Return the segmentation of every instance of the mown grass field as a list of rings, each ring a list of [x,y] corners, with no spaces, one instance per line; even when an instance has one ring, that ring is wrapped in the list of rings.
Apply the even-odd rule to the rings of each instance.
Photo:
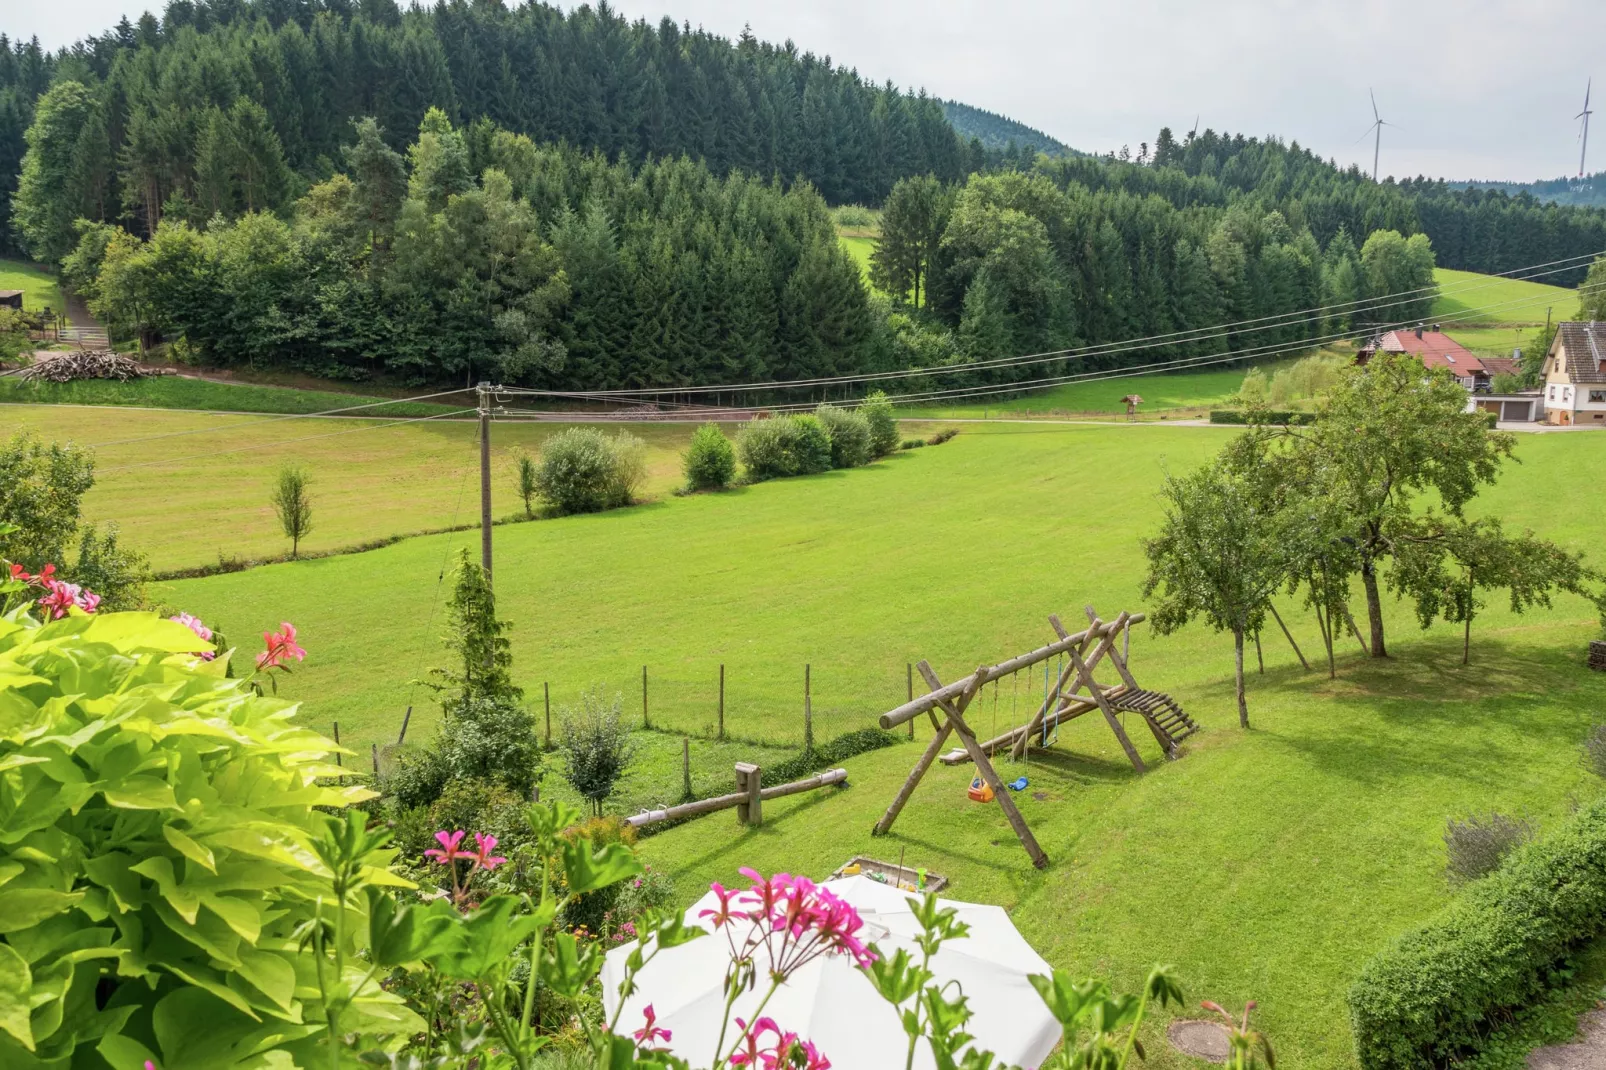
[[[953,896],[1002,903],[1051,963],[1133,987],[1156,960],[1176,963],[1193,999],[1254,1000],[1286,1066],[1351,1068],[1344,991],[1367,956],[1447,900],[1441,837],[1446,818],[1494,808],[1548,825],[1567,812],[1569,800],[1599,790],[1578,761],[1580,740],[1606,710],[1606,678],[1583,669],[1583,644],[1596,627],[1589,606],[1570,598],[1520,619],[1492,607],[1474,629],[1473,666],[1461,668],[1455,628],[1420,635],[1401,606],[1388,604],[1394,659],[1380,665],[1360,659],[1352,639],[1340,647],[1339,680],[1301,671],[1281,639],[1265,637],[1266,674],[1251,677],[1252,732],[1237,729],[1230,694],[1231,643],[1196,626],[1164,639],[1140,627],[1131,652],[1139,681],[1177,696],[1205,727],[1180,763],[1162,763],[1152,741],[1132,733],[1152,772],[1136,777],[1103,725],[1085,719],[1065,729],[1054,751],[1021,770],[1032,784],[1019,801],[1054,864],[1034,872],[996,809],[965,801],[966,769],[938,767],[885,841],[868,833],[918,753],[907,743],[848,761],[853,786],[771,804],[763,829],[742,831],[723,813],[644,840],[648,860],[672,873],[686,898],[745,864],[823,875],[856,852],[923,866],[954,879]],[[905,663],[926,657],[945,679],[1047,640],[1046,614],[1142,607],[1140,538],[1155,527],[1161,473],[1188,469],[1218,449],[1231,432],[1213,428],[996,425],[859,470],[661,502],[634,510],[498,528],[496,579],[501,612],[511,621],[516,676],[539,708],[543,680],[560,708],[587,685],[619,694],[627,717],[640,716],[640,666],[650,666],[650,716],[656,728],[690,735],[702,790],[716,789],[739,753],[769,761],[775,748],[712,743],[718,664],[727,665],[727,727],[735,737],[794,745],[801,733],[802,664],[812,664],[818,735],[860,726],[903,699]],[[295,621],[310,658],[282,687],[317,725],[340,720],[343,738],[364,756],[370,741],[391,741],[408,699],[418,702],[411,738],[432,730],[426,693],[408,685],[442,658],[435,581],[443,558],[475,535],[412,539],[375,552],[165,584],[160,596],[222,628],[249,653],[264,626]],[[1523,436],[1519,459],[1479,506],[1599,557],[1597,520],[1552,490],[1586,480],[1606,459],[1606,435]],[[649,753],[625,800],[632,806],[679,797],[678,746],[664,731],[642,736]],[[1024,676],[978,698],[971,723],[989,733],[1020,717],[1041,679]],[[1312,620],[1284,604],[1307,655],[1320,649]]]
[[[1471,272],[1436,268],[1435,277],[1443,291],[1432,307],[1431,316],[1442,319],[1454,319],[1462,323],[1509,324],[1544,324],[1549,309],[1556,320],[1572,318],[1577,311],[1579,300],[1576,290],[1535,281],[1489,276]]]
[[[46,270],[25,261],[0,259],[0,290],[20,289],[24,291],[24,309],[34,311],[47,307],[59,312],[63,310],[63,298],[54,276]]]
[[[381,397],[328,390],[312,390],[246,383],[225,383],[173,375],[148,377],[128,382],[89,380],[61,383],[27,381],[9,377],[0,379],[0,404],[65,404],[162,408],[225,412],[304,414],[359,408],[353,415],[402,417],[446,415],[474,404],[472,392],[451,395],[432,402],[390,402]],[[416,394],[436,393],[421,388]]]

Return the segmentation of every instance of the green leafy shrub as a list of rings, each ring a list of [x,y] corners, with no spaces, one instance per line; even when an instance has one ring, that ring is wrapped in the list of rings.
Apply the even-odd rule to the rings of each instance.
[[[736,457],[735,448],[716,423],[705,423],[697,429],[682,459],[688,487],[694,490],[720,489],[729,485],[736,475]]]
[[[1271,425],[1291,425],[1296,426],[1314,423],[1315,413],[1281,410],[1263,411],[1259,414],[1264,423]],[[1209,415],[1209,422],[1213,424],[1232,425],[1244,425],[1249,422],[1247,410],[1212,410]]]
[[[872,433],[868,418],[861,411],[838,408],[822,404],[816,409],[816,416],[824,427],[830,439],[831,467],[844,469],[862,466],[872,459]]]
[[[594,512],[630,504],[635,498],[646,475],[646,446],[641,439],[624,431],[610,437],[595,428],[569,428],[551,437],[543,446],[535,480],[540,496],[565,514]]]
[[[885,456],[897,450],[899,445],[899,435],[892,403],[884,391],[877,390],[868,395],[857,410],[868,419],[871,435],[871,450],[873,455],[878,457]]]
[[[1403,936],[1367,964],[1348,995],[1357,1056],[1364,1070],[1423,1070],[1443,1066],[1480,1049],[1493,1024],[1515,1008],[1525,1007],[1564,981],[1568,959],[1606,929],[1606,798],[1585,805],[1556,831],[1517,850],[1491,876],[1472,884],[1449,906],[1422,927]]]
[[[823,472],[831,469],[831,439],[824,425],[812,414],[761,418],[742,425],[738,433],[737,447],[750,480],[757,481]]]
[[[907,450],[922,448],[927,445],[925,439],[908,439],[901,443],[900,449]]]
[[[896,734],[874,727],[846,733],[812,749],[761,770],[762,785],[767,787],[790,782],[806,777],[820,770],[834,767],[851,757],[896,744],[901,740]]]
[[[200,661],[194,631],[146,612],[71,616],[40,627],[24,616],[0,622],[0,674],[7,676],[0,730],[0,810],[5,816],[0,865],[0,1067],[103,1066],[139,1068],[147,1058],[164,1067],[224,1066],[206,1053],[244,1044],[252,1051],[293,1050],[321,1032],[322,1008],[303,992],[318,973],[315,953],[299,937],[331,890],[329,872],[308,847],[322,837],[326,820],[317,808],[344,807],[372,796],[365,788],[337,786],[330,742],[296,721],[294,704],[254,693],[245,680],[226,678],[224,660]],[[391,1031],[408,1032],[423,1025],[394,997],[371,986],[344,1013],[342,1028],[361,1033],[379,1017]],[[359,923],[328,939],[354,955]]]
[[[832,215],[837,226],[852,228],[866,228],[878,226],[880,221],[880,215],[877,210],[860,204],[845,204],[832,209]]]
[[[945,428],[935,433],[927,439],[927,444],[934,446],[943,444],[951,440],[959,434],[959,429],[955,428]]]
[[[611,703],[605,701],[600,692],[586,691],[582,695],[579,709],[563,709],[561,716],[561,732],[558,748],[565,760],[565,777],[576,792],[590,803],[594,814],[600,816],[603,802],[608,798],[630,762],[634,749],[620,715],[620,702],[617,696]]]

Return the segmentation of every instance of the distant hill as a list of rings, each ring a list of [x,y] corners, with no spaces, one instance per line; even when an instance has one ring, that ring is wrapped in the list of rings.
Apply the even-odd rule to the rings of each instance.
[[[939,101],[949,122],[960,136],[967,141],[973,138],[979,140],[983,148],[990,151],[1002,151],[1014,144],[1017,149],[1033,145],[1039,151],[1053,157],[1064,156],[1079,156],[1083,154],[1041,131],[998,114],[958,102]]]
[[[1606,207],[1606,170],[1585,177],[1582,181],[1571,178],[1559,178],[1528,183],[1469,181],[1447,183],[1452,189],[1488,189],[1499,190],[1511,195],[1526,193],[1541,201],[1563,205]]]

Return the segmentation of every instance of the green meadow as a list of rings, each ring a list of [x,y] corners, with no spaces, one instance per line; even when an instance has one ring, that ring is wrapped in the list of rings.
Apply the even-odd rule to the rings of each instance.
[[[1567,597],[1521,618],[1494,604],[1474,626],[1472,665],[1459,665],[1459,630],[1443,625],[1421,634],[1404,607],[1388,603],[1393,659],[1372,663],[1347,639],[1328,680],[1313,620],[1286,598],[1282,607],[1314,669],[1303,671],[1281,636],[1263,635],[1264,672],[1250,677],[1251,732],[1238,729],[1231,702],[1231,643],[1199,626],[1163,638],[1140,626],[1132,644],[1133,670],[1144,685],[1174,694],[1205,728],[1171,764],[1142,732],[1132,734],[1151,771],[1138,777],[1103,724],[1087,718],[1065,727],[1053,749],[1005,772],[1030,780],[1018,801],[1053,862],[1035,872],[996,808],[966,801],[967,769],[937,767],[884,841],[869,834],[930,730],[919,725],[915,740],[848,760],[851,786],[771,804],[763,829],[741,831],[725,813],[644,840],[648,860],[672,874],[686,899],[745,864],[823,875],[859,852],[949,875],[955,897],[1003,903],[1050,962],[1133,986],[1155,961],[1175,962],[1192,998],[1255,1000],[1287,1066],[1352,1067],[1343,993],[1368,955],[1448,900],[1441,835],[1447,818],[1494,808],[1548,825],[1596,787],[1578,760],[1581,740],[1606,708],[1606,678],[1583,668],[1583,644],[1596,627],[1590,606]],[[649,678],[641,758],[615,809],[672,803],[680,796],[680,737],[688,737],[698,792],[725,790],[734,760],[775,761],[801,744],[803,666],[810,666],[816,737],[863,727],[904,698],[906,664],[924,657],[944,679],[1048,641],[1047,615],[1143,608],[1141,540],[1157,523],[1159,480],[1206,460],[1231,434],[1215,427],[994,425],[853,471],[660,501],[634,509],[497,528],[494,572],[500,612],[510,620],[516,675],[540,720],[547,692],[558,720],[587,687],[617,698],[626,719],[642,720],[641,667]],[[415,706],[408,738],[424,740],[435,724],[427,690],[412,683],[442,660],[439,571],[476,533],[411,538],[376,551],[159,585],[158,597],[219,627],[248,656],[264,627],[295,622],[310,656],[281,686],[319,726],[336,720],[362,768],[371,744],[392,745],[407,704]],[[1552,489],[1588,478],[1606,459],[1606,435],[1524,435],[1514,464],[1478,506],[1598,557],[1598,524]],[[1027,672],[982,694],[970,718],[980,733],[1024,720],[1042,677]],[[726,666],[726,742],[715,742],[719,665]],[[154,492],[168,477],[126,476]]]
[[[24,290],[24,309],[34,311],[47,307],[60,312],[63,308],[63,299],[55,277],[45,269],[25,261],[0,259],[0,290]]]

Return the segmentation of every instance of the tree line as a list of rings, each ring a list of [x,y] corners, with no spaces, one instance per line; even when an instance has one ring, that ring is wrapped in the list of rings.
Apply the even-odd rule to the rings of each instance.
[[[33,42],[0,45],[0,172],[13,184],[35,101],[50,83],[76,82],[85,87],[88,126],[74,143],[75,203],[60,214],[131,223],[148,235],[173,195],[195,199],[219,113],[232,114],[246,100],[261,111],[248,119],[274,134],[287,168],[310,186],[333,173],[350,119],[373,115],[398,149],[429,108],[438,107],[460,125],[481,118],[541,142],[562,141],[634,160],[680,154],[705,160],[718,175],[737,169],[761,176],[804,177],[833,202],[877,202],[899,176],[931,172],[955,180],[975,163],[934,99],[866,81],[855,72],[792,45],[761,44],[748,33],[733,41],[671,21],[628,21],[605,2],[564,12],[548,4],[443,4],[404,10],[393,0],[171,0],[161,20],[148,15],[49,56]],[[40,260],[64,256],[61,230],[41,234],[23,217],[20,247]],[[280,208],[298,191],[292,183],[277,202],[258,207]]]
[[[480,124],[465,132],[432,108],[404,155],[392,149],[373,118],[356,123],[339,173],[309,189],[284,216],[259,210],[202,224],[170,213],[148,240],[110,223],[80,223],[78,244],[63,262],[63,277],[118,334],[171,341],[180,356],[221,364],[292,367],[328,377],[357,379],[381,373],[411,384],[489,377],[523,385],[586,389],[828,375],[867,367],[873,324],[858,268],[841,248],[823,198],[806,183],[786,187],[739,173],[723,178],[687,158],[653,159],[637,166]]]

